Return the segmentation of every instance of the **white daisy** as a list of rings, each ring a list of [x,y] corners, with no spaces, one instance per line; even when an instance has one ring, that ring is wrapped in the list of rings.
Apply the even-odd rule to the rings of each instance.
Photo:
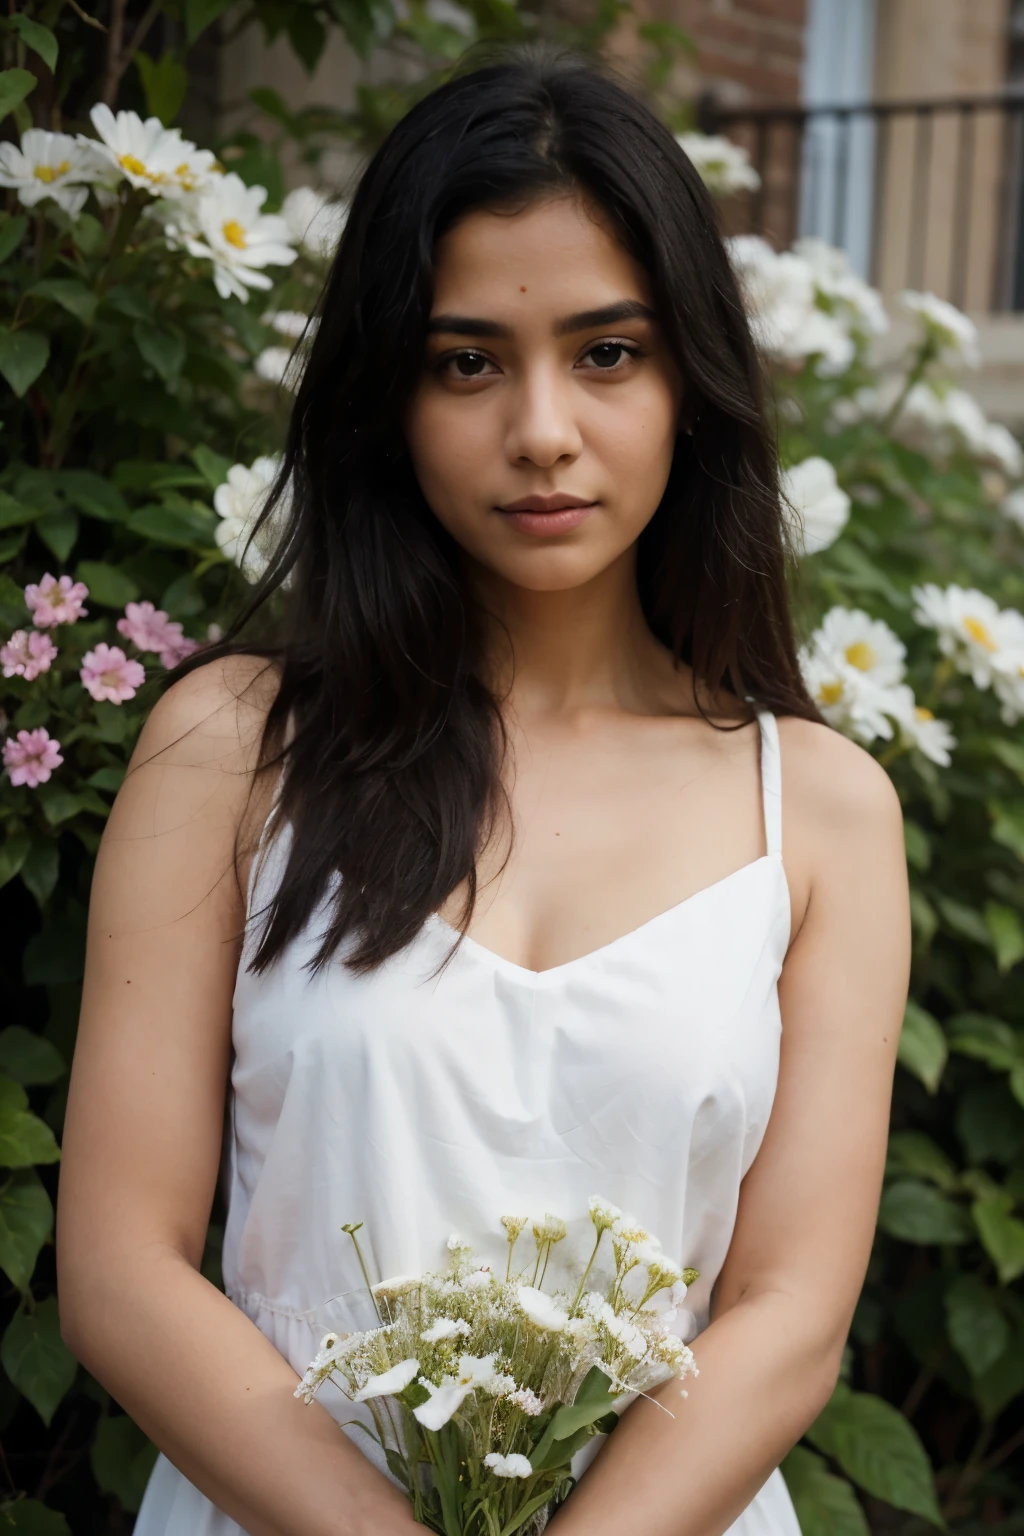
[[[917,704],[912,689],[905,684],[891,690],[890,712],[899,726],[903,741],[921,751],[923,755],[939,766],[948,767],[951,761],[951,753],[957,742],[948,723],[936,718],[930,710]]]
[[[306,312],[286,310],[276,311],[271,310],[264,313],[261,317],[262,323],[271,327],[280,334],[296,341],[305,334],[314,335],[319,323],[319,316],[310,317]]]
[[[851,610],[837,606],[826,614],[814,638],[817,648],[835,653],[849,666],[864,674],[876,685],[886,687],[899,683],[904,676],[906,648],[889,626],[881,620],[875,620],[861,610]]]
[[[464,1354],[460,1357],[458,1375],[445,1373],[438,1385],[421,1376],[417,1379],[430,1395],[428,1400],[412,1409],[415,1418],[427,1429],[438,1430],[448,1423],[467,1396],[478,1388],[486,1390],[495,1378],[494,1354],[480,1357]]]
[[[297,253],[288,243],[289,229],[282,216],[259,212],[268,195],[265,187],[247,186],[236,173],[221,176],[216,187],[186,199],[164,225],[169,242],[183,246],[190,254],[213,261],[216,290],[224,298],[234,296],[246,302],[249,288],[271,289],[272,281],[261,269],[267,266],[285,266],[294,261]]]
[[[250,467],[238,463],[230,468],[226,480],[214,491],[214,507],[222,520],[215,530],[215,541],[223,553],[241,567],[243,576],[251,583],[257,582],[265,572],[278,546],[291,506],[287,493],[278,504],[272,517],[259,530],[251,544],[246,548],[251,531],[264,505],[280,465],[280,456],[259,456]],[[291,570],[283,585],[290,586],[294,574]]]
[[[980,362],[977,327],[961,310],[932,293],[906,290],[899,295],[901,305],[919,321],[925,339],[930,342],[938,357],[944,361],[978,367]]]
[[[320,260],[330,260],[335,253],[348,217],[348,204],[342,200],[332,200],[326,194],[308,186],[301,186],[288,193],[282,205],[281,214],[287,226],[289,240]]]
[[[1024,486],[1019,486],[1009,492],[1003,500],[1000,509],[1003,515],[1024,531]]]
[[[73,218],[77,218],[88,196],[88,184],[92,178],[94,164],[88,152],[70,135],[32,128],[25,131],[18,146],[10,142],[0,143],[0,186],[15,189],[19,202],[26,207],[33,207],[43,199],[52,199]]]
[[[272,384],[285,387],[294,391],[300,382],[305,360],[301,353],[282,346],[272,346],[264,349],[254,359],[253,368],[258,377]]]
[[[785,502],[792,511],[793,540],[799,555],[812,554],[828,548],[839,536],[848,519],[851,505],[850,497],[839,485],[833,465],[823,457],[813,456],[783,472],[782,491]]]
[[[945,589],[930,583],[911,589],[915,603],[914,618],[918,623],[937,632],[940,651],[956,663],[959,670],[970,674],[977,688],[987,688],[993,684],[994,660],[1002,645],[1002,614],[994,600],[976,589],[964,589],[953,583]]]
[[[435,1320],[428,1328],[421,1332],[420,1337],[423,1342],[435,1343],[458,1336],[468,1336],[471,1331],[470,1324],[463,1319],[450,1319],[441,1317]]]
[[[548,1332],[560,1332],[564,1330],[569,1320],[568,1313],[547,1293],[533,1286],[521,1285],[517,1288],[517,1298],[519,1306],[528,1319],[537,1327]]]
[[[90,116],[99,138],[98,142],[79,135],[79,142],[96,156],[107,161],[118,178],[125,177],[133,187],[144,189],[160,197],[178,198],[208,187],[221,179],[213,152],[198,149],[175,128],[167,129],[155,115],[143,121],[136,112],[121,110],[116,115],[102,102],[91,108]]]
[[[354,1395],[354,1400],[360,1402],[374,1397],[397,1394],[404,1390],[419,1372],[419,1362],[414,1358],[409,1358],[398,1363],[385,1372],[372,1376]]]
[[[676,136],[676,141],[691,160],[712,195],[722,197],[746,190],[757,191],[761,184],[761,178],[750,162],[749,154],[744,148],[723,137],[698,133],[685,133]]]
[[[801,670],[809,693],[826,721],[837,729],[866,744],[878,738],[892,739],[893,727],[887,716],[887,693],[862,672],[846,663],[840,654],[830,647],[815,645],[812,641],[812,646],[800,652]]]
[[[792,252],[809,264],[817,291],[827,299],[856,330],[866,335],[882,335],[889,329],[889,319],[880,293],[851,270],[846,252],[816,237],[804,237],[793,243]]]
[[[994,660],[993,688],[1002,706],[1001,713],[1005,724],[1014,725],[1024,716],[1024,617],[1017,610],[1003,610],[1000,617],[1000,649]]]
[[[791,252],[776,253],[761,236],[743,235],[728,239],[729,253],[746,300],[752,330],[758,347],[770,357],[786,362],[798,362],[817,356],[816,373],[832,376],[844,372],[856,355],[855,343],[839,319],[818,306],[814,274],[809,262]]]

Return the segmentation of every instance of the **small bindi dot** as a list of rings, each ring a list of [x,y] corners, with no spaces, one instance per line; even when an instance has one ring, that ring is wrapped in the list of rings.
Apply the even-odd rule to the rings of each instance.
[[[521,293],[525,293],[528,289],[524,286],[520,286],[520,291]]]

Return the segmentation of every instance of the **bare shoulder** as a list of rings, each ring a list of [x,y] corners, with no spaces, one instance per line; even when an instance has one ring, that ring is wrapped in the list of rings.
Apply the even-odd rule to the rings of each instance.
[[[782,717],[778,723],[783,776],[783,803],[786,810],[806,824],[809,831],[843,837],[876,833],[883,837],[901,833],[902,815],[899,799],[890,777],[867,750],[829,726],[793,717]]]
[[[217,658],[192,670],[166,690],[149,712],[128,768],[133,772],[154,761],[182,766],[219,762],[224,771],[243,771],[254,765],[268,711],[279,686],[279,674],[274,664],[259,655],[235,654]]]

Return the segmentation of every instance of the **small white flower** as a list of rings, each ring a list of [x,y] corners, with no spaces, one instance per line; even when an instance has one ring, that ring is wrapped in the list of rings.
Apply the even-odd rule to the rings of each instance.
[[[598,1195],[592,1195],[589,1200],[589,1208],[592,1220],[599,1233],[614,1226],[623,1214],[620,1208]]]
[[[136,112],[121,110],[116,115],[102,102],[91,108],[90,116],[100,142],[79,135],[79,142],[113,169],[115,175],[126,178],[133,187],[145,189],[157,196],[177,198],[213,185],[221,179],[213,152],[199,150],[175,128],[167,129],[155,115],[143,121]]]
[[[458,1375],[444,1374],[439,1385],[422,1376],[418,1379],[430,1394],[429,1400],[412,1409],[414,1416],[427,1429],[438,1430],[448,1423],[468,1395],[478,1387],[485,1389],[495,1376],[494,1354],[479,1357],[463,1354],[460,1358]]]
[[[345,202],[328,198],[325,194],[306,185],[289,192],[282,203],[281,214],[286,223],[289,238],[317,258],[327,260],[333,257],[348,217],[348,206]]]
[[[864,674],[879,686],[887,687],[901,682],[905,669],[906,648],[893,631],[884,621],[873,619],[862,610],[851,610],[836,606],[826,614],[815,636],[815,643],[822,648],[837,653],[847,665]]]
[[[1008,428],[999,423],[988,422],[983,435],[980,457],[986,458],[1011,480],[1018,478],[1024,471],[1024,454],[1018,441]]]
[[[676,141],[688,156],[713,195],[723,197],[742,191],[757,191],[761,184],[761,178],[750,162],[749,154],[744,148],[723,137],[698,133],[685,133],[676,136]]]
[[[552,1332],[562,1332],[569,1321],[568,1313],[547,1293],[533,1286],[521,1285],[517,1287],[517,1298],[519,1306],[530,1321],[541,1330]]]
[[[314,335],[319,323],[319,316],[310,316],[304,312],[287,310],[275,311],[270,310],[261,315],[262,323],[269,326],[280,334],[296,341],[305,334]]]
[[[500,1217],[501,1224],[505,1227],[509,1240],[515,1242],[529,1220],[528,1216],[505,1215]]]
[[[249,288],[271,289],[272,281],[262,269],[268,266],[286,266],[293,262],[297,253],[289,244],[288,225],[282,216],[260,212],[268,194],[264,187],[246,185],[236,173],[219,176],[217,186],[183,200],[164,223],[169,242],[213,263],[215,287],[223,299],[233,296],[247,302]]]
[[[0,186],[16,190],[19,202],[25,207],[33,207],[42,199],[52,199],[73,218],[77,218],[88,196],[88,183],[93,178],[94,162],[88,152],[70,135],[31,128],[22,135],[19,147],[10,142],[0,143]]]
[[[951,753],[956,744],[956,740],[948,723],[935,717],[930,710],[917,704],[911,688],[904,684],[892,690],[893,694],[891,712],[899,725],[902,738],[904,742],[917,748],[925,757],[943,768],[951,764]]]
[[[1024,486],[1019,486],[1009,492],[1002,502],[1000,510],[1004,516],[1024,531]]]
[[[242,575],[253,584],[261,578],[278,546],[290,506],[290,498],[286,495],[276,508],[273,516],[260,529],[250,544],[249,537],[271,488],[280,464],[279,456],[260,456],[249,466],[237,464],[230,469],[226,480],[214,491],[214,508],[222,520],[215,530],[215,541],[226,557],[241,565]],[[294,573],[290,571],[284,585],[290,585]]]
[[[1002,616],[997,604],[985,594],[975,589],[964,589],[953,583],[945,589],[931,583],[911,589],[916,605],[914,617],[919,624],[937,631],[940,650],[955,662],[958,669],[971,675],[977,688],[986,688],[992,685],[994,669],[993,662],[1001,646]]]
[[[1000,650],[996,656],[994,665],[993,688],[1000,701],[1002,718],[1007,725],[1015,725],[1024,715],[1024,617],[1017,610],[1002,610],[1000,618]]]
[[[806,687],[825,720],[837,729],[866,744],[877,738],[892,739],[893,728],[887,715],[888,694],[870,679],[867,674],[849,665],[831,648],[817,644],[817,634],[810,645],[800,652],[800,664]]]
[[[419,1362],[414,1358],[409,1358],[391,1367],[388,1371],[372,1376],[354,1395],[354,1400],[359,1402],[380,1396],[397,1394],[404,1390],[419,1372]]]
[[[564,1220],[550,1213],[545,1213],[543,1220],[533,1224],[532,1231],[537,1243],[549,1242],[554,1243],[560,1241],[565,1237],[567,1228]]]
[[[850,496],[839,486],[833,465],[823,457],[813,456],[783,472],[782,491],[785,502],[792,511],[793,537],[797,552],[802,555],[817,553],[829,547],[838,538],[848,519],[851,505]]]
[[[526,1478],[531,1476],[533,1471],[532,1465],[527,1457],[519,1453],[512,1453],[506,1456],[496,1452],[491,1452],[484,1456],[484,1463],[496,1476],[504,1478]]]
[[[655,1241],[647,1230],[630,1213],[624,1213],[615,1224],[613,1231],[616,1238],[626,1244],[636,1244],[651,1243]]]
[[[520,1388],[508,1393],[508,1400],[516,1406],[527,1415],[532,1417],[539,1416],[544,1410],[544,1400],[531,1389],[527,1388]]]
[[[848,329],[839,316],[819,306],[815,274],[809,262],[793,252],[776,253],[760,236],[740,235],[727,240],[729,254],[747,304],[752,332],[761,352],[784,363],[800,363],[810,357],[817,357],[816,372],[826,376],[843,373],[855,357],[856,347]]]
[[[494,1278],[488,1266],[468,1272],[462,1279],[461,1284],[463,1290],[480,1290],[490,1286]]]
[[[973,322],[956,307],[932,293],[907,290],[898,295],[902,306],[918,320],[926,338],[931,342],[941,360],[978,367],[980,360],[977,329]]]
[[[397,1275],[375,1283],[372,1287],[373,1296],[388,1297],[395,1297],[420,1287],[422,1283],[421,1277],[410,1275]]]
[[[472,1245],[458,1233],[452,1233],[447,1240],[446,1246],[452,1253],[462,1255],[469,1255],[472,1251]]]
[[[792,252],[809,264],[817,291],[855,330],[866,336],[884,334],[889,328],[889,320],[881,294],[852,271],[845,252],[816,237],[804,237],[793,243]]]
[[[434,1343],[457,1336],[468,1336],[471,1331],[470,1324],[463,1319],[450,1319],[441,1317],[437,1319],[425,1330],[421,1332],[420,1337],[423,1342]]]
[[[270,346],[259,353],[254,361],[253,368],[257,376],[272,384],[285,386],[293,391],[297,388],[303,371],[304,361],[300,353],[294,353],[286,347]]]

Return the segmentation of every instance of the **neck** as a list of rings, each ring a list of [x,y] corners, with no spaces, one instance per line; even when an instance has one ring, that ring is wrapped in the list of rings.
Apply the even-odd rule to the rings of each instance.
[[[475,564],[469,575],[485,615],[485,671],[496,696],[511,704],[516,713],[571,713],[585,709],[615,708],[660,713],[673,698],[679,708],[680,675],[666,649],[652,636],[638,598],[635,547],[589,582],[565,590],[537,591],[515,586]]]

